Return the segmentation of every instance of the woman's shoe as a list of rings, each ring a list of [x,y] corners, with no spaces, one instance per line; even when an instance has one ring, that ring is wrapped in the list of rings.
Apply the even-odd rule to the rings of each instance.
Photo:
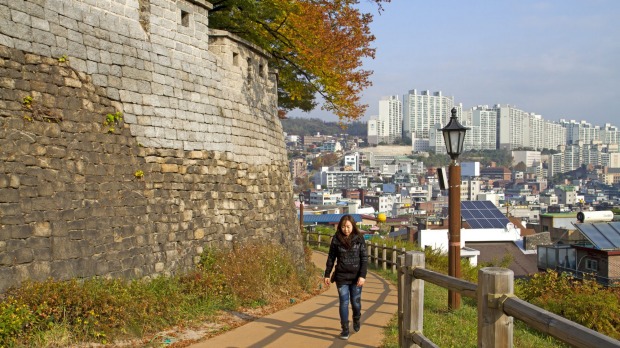
[[[348,340],[350,334],[349,329],[349,323],[347,322],[343,322],[345,323],[341,323],[342,330],[339,336],[339,338],[344,340]]]
[[[359,318],[354,318],[353,321],[353,329],[355,332],[359,332],[360,331],[361,323]]]

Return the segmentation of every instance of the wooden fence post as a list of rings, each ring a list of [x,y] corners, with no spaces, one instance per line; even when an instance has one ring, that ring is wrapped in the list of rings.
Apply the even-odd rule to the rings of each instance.
[[[392,250],[392,255],[391,259],[392,263],[391,270],[392,274],[396,273],[397,267],[397,250],[395,245],[393,245]]]
[[[321,232],[319,232],[317,236],[317,244],[319,248],[321,245]]]
[[[368,263],[372,262],[372,244],[373,243],[369,242],[367,244],[367,252],[369,259]]]
[[[514,275],[513,271],[508,269],[495,267],[487,267],[479,270],[477,298],[478,306],[478,347],[509,348],[513,347],[513,317],[506,315],[503,310],[503,301],[508,297],[513,296],[514,288]]]
[[[387,265],[387,248],[386,244],[383,244],[382,247],[382,268],[385,272]]]
[[[375,268],[378,268],[379,259],[378,254],[378,243],[374,243],[374,258]]]
[[[398,299],[398,333],[399,347],[404,347],[404,310],[403,308],[405,300],[405,293],[404,289],[405,279],[405,275],[407,271],[405,264],[405,254],[398,255],[398,285],[398,291],[397,295]]]
[[[419,347],[411,339],[410,333],[418,332],[422,333],[423,323],[424,286],[424,281],[413,277],[412,272],[415,267],[420,267],[424,268],[425,258],[424,253],[411,251],[406,253],[405,260],[406,269],[404,291],[404,297],[403,314],[404,312],[403,329],[405,338],[403,347]]]

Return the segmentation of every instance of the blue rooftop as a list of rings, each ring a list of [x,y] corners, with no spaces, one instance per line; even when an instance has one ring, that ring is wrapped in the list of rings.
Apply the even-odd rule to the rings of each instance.
[[[304,224],[331,224],[329,223],[337,224],[343,216],[348,214],[322,214],[318,215],[310,214],[304,214],[303,218],[304,220]],[[356,223],[360,223],[362,220],[361,214],[351,214],[351,215]]]

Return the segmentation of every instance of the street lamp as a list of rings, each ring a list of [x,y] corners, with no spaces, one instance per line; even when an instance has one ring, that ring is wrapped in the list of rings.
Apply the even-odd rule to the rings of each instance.
[[[303,217],[304,211],[303,213],[304,205],[304,196],[303,192],[300,192],[299,196],[300,208],[300,222],[299,220],[300,228],[300,233],[304,234],[303,233],[304,231],[303,224]]]
[[[449,275],[456,278],[461,278],[461,272],[460,255],[461,243],[460,237],[461,219],[460,199],[461,169],[456,160],[462,152],[466,132],[469,128],[464,127],[458,122],[456,114],[457,112],[456,108],[452,108],[449,122],[442,130],[443,135],[447,151],[452,160],[449,167],[449,247],[448,251],[449,263]],[[460,306],[461,298],[458,292],[449,290],[448,305],[450,309],[458,309]]]

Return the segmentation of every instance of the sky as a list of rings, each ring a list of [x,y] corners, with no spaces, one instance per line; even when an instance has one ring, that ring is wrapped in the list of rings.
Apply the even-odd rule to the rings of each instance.
[[[378,114],[378,104],[381,97],[393,95],[401,96],[411,90],[441,92],[446,96],[453,96],[456,104],[462,103],[465,110],[478,105],[509,104],[521,110],[541,115],[545,120],[556,121],[563,119],[589,122],[595,125],[609,124],[620,126],[620,0],[444,0],[440,1],[418,0],[394,0],[384,5],[384,11],[378,14],[375,6],[365,0],[360,0],[360,8],[375,15],[370,29],[376,38],[372,46],[376,48],[375,60],[364,60],[363,69],[375,71],[371,78],[373,85],[363,92],[362,103],[368,104],[366,115],[359,120],[365,121]],[[309,114],[299,110],[290,111],[288,117],[318,118],[328,121],[337,121],[337,116],[321,110],[319,106]]]

